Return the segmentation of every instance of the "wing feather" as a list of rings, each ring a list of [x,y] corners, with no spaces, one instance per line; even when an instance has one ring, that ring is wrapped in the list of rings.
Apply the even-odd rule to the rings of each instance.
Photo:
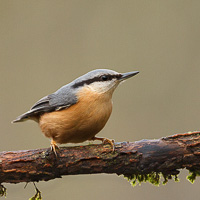
[[[36,108],[40,107],[49,106],[49,96],[46,96],[42,98],[33,105],[30,110],[36,109]]]
[[[64,86],[58,90],[54,93],[49,95],[42,98],[33,105],[29,111],[17,117],[13,122],[20,122],[29,119],[33,119],[37,121],[38,117],[39,116],[44,113],[47,112],[59,111],[60,110],[69,108],[69,107],[77,102],[77,98],[75,94],[72,91],[74,90],[71,90],[71,85],[67,84],[69,85]]]

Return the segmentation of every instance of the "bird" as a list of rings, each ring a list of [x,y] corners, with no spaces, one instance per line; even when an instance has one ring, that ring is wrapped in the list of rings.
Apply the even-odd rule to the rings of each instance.
[[[134,71],[125,73],[121,73],[108,69],[95,69],[77,78],[59,89],[55,92],[42,98],[33,105],[30,110],[16,118],[13,123],[26,121],[27,120],[33,120],[37,122],[43,134],[51,140],[51,149],[57,157],[56,149],[59,149],[57,143],[61,144],[72,143],[81,143],[85,141],[98,140],[102,141],[102,143],[109,143],[114,151],[114,141],[104,137],[97,137],[96,134],[101,131],[107,122],[112,112],[112,96],[114,91],[120,83],[131,77],[135,76],[140,71]]]

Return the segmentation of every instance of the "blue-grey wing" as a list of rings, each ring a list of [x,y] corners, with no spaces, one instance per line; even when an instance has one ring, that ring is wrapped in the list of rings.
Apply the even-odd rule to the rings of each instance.
[[[38,101],[33,105],[29,111],[17,117],[13,122],[18,122],[23,121],[30,118],[34,118],[37,117],[46,112],[51,112],[60,110],[65,109],[76,103],[77,101],[76,95],[70,92],[70,90],[64,86],[65,87],[63,87],[54,93],[44,97]]]

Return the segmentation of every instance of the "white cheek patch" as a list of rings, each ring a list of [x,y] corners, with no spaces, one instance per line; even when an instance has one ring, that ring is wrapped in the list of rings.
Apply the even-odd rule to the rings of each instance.
[[[118,84],[119,83],[115,80],[112,80],[108,81],[103,81],[95,82],[87,86],[90,88],[90,89],[98,93],[104,93],[108,91],[113,88],[116,88]]]

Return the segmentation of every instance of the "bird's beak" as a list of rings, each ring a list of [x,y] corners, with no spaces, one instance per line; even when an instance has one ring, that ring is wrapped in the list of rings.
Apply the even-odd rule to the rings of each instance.
[[[134,71],[132,72],[123,73],[121,74],[122,76],[118,79],[121,81],[125,80],[133,76],[134,76],[140,72],[138,71]]]

